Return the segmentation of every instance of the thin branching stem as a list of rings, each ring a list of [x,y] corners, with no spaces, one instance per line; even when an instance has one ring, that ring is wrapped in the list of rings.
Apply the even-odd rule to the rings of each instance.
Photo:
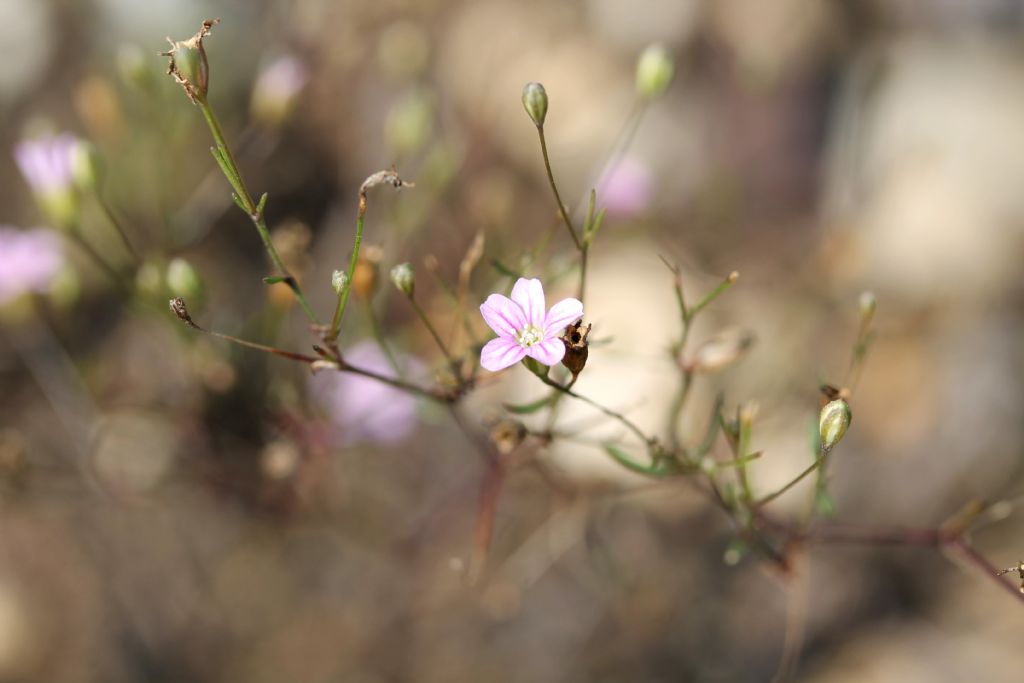
[[[262,197],[259,204],[254,201],[243,179],[240,169],[221,128],[218,118],[204,97],[196,101],[203,114],[216,144],[212,151],[225,176],[234,189],[238,204],[249,216],[258,233],[272,263],[284,282],[292,291],[307,317],[315,324],[319,324],[319,320],[307,300],[298,282],[288,269],[273,242],[266,224],[264,207],[266,195]]]

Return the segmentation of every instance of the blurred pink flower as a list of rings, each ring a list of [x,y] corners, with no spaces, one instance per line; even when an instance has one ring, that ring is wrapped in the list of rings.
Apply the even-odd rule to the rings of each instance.
[[[23,140],[14,146],[14,157],[22,174],[34,192],[40,195],[48,195],[66,192],[71,189],[73,180],[72,165],[72,154],[80,140],[68,132],[62,134]]]
[[[310,383],[311,394],[323,407],[336,430],[337,441],[342,445],[351,445],[363,442],[394,443],[405,439],[417,426],[417,401],[408,393],[372,379],[353,374],[323,370],[312,377]],[[374,342],[364,341],[344,351],[344,358],[355,366],[389,376],[395,374],[387,358]],[[422,366],[413,359],[399,356],[398,361],[408,373],[422,372]]]
[[[486,343],[481,352],[481,366],[488,370],[497,371],[508,367],[528,356],[545,365],[551,366],[561,361],[565,352],[565,346],[559,336],[568,324],[583,316],[583,306],[579,300],[572,298],[563,299],[546,311],[544,291],[540,280],[520,278],[513,287],[511,299],[500,294],[491,294],[479,308],[486,323],[500,336]]]
[[[56,233],[47,229],[38,229],[24,230],[6,226],[0,226],[0,306],[29,291],[42,292],[47,291],[54,278],[64,263],[64,259],[61,241]]]
[[[297,96],[308,83],[309,73],[304,63],[294,56],[283,56],[276,59],[264,68],[258,75],[252,92],[251,109],[255,116],[267,123],[276,124],[281,123],[291,111]]]
[[[653,193],[653,175],[646,165],[634,158],[627,157],[609,169],[601,181],[597,190],[599,205],[605,207],[609,215],[623,217],[633,216],[644,212],[650,204]]]

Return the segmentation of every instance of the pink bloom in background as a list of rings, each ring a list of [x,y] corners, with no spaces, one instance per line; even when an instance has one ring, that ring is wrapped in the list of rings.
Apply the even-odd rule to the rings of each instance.
[[[49,229],[40,229],[23,230],[0,225],[0,305],[5,304],[23,294],[29,292],[46,292],[57,274],[65,262],[60,237]]]
[[[565,352],[565,345],[559,337],[567,325],[582,317],[584,308],[579,300],[572,298],[563,299],[546,311],[545,296],[540,280],[520,278],[513,287],[511,299],[500,294],[491,294],[479,308],[486,323],[500,336],[486,343],[481,352],[481,366],[488,370],[497,371],[513,365],[528,356],[545,365],[551,366],[561,361]]]
[[[650,204],[653,193],[653,175],[646,165],[634,158],[627,157],[609,169],[599,184],[597,191],[599,205],[605,207],[609,215],[623,217],[633,216],[644,212]]]
[[[14,150],[14,158],[23,176],[34,192],[40,195],[50,195],[64,193],[71,189],[73,180],[72,163],[73,151],[79,143],[78,138],[68,132],[57,135],[24,140],[16,144]]]
[[[312,377],[310,383],[311,394],[322,406],[336,430],[338,444],[347,446],[366,442],[389,443],[399,442],[411,434],[417,425],[417,401],[413,396],[378,381],[350,373],[322,370]],[[375,343],[366,341],[344,350],[344,358],[355,366],[393,377],[395,373],[387,358]],[[407,372],[414,375],[423,369],[415,360],[399,356],[398,360]]]
[[[294,56],[283,56],[276,59],[264,68],[258,75],[252,92],[251,107],[255,117],[269,123],[280,123],[290,112],[298,95],[309,81],[309,72],[304,63]]]

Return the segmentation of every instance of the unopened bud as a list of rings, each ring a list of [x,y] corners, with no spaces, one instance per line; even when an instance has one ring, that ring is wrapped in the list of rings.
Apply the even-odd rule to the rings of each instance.
[[[414,272],[411,264],[407,263],[396,265],[390,272],[390,277],[396,288],[407,296],[412,298],[414,291]]]
[[[349,283],[349,277],[345,271],[341,270],[334,270],[331,279],[332,287],[339,296],[347,287]]]
[[[403,99],[395,104],[388,114],[385,127],[386,140],[394,152],[399,155],[407,155],[418,151],[429,138],[432,123],[434,116],[432,99],[425,93],[414,91]]]
[[[823,452],[828,452],[842,439],[850,424],[852,416],[848,403],[842,399],[837,399],[829,402],[821,410],[819,422],[819,430]]]
[[[160,54],[170,58],[167,74],[173,77],[178,84],[182,86],[190,100],[194,103],[204,101],[208,90],[209,78],[209,67],[203,43],[203,39],[210,34],[213,25],[219,23],[219,19],[205,20],[199,31],[192,37],[184,41],[175,41],[167,39],[171,46],[171,50]]]
[[[868,321],[873,318],[877,304],[875,296],[871,291],[863,291],[859,298],[859,309],[862,320]]]
[[[656,98],[663,94],[670,84],[674,76],[675,67],[671,53],[661,44],[653,44],[645,49],[637,61],[636,74],[636,90],[641,96],[650,99]]]
[[[741,430],[750,428],[756,419],[759,412],[759,405],[757,401],[753,400],[748,400],[739,407],[738,414],[738,422]]]
[[[588,359],[589,349],[588,337],[593,325],[589,324],[584,329],[582,326],[582,318],[566,327],[564,334],[561,338],[566,350],[561,362],[572,374],[574,379],[584,368]]]
[[[97,189],[100,185],[103,175],[103,161],[96,148],[91,142],[84,140],[77,140],[70,153],[70,158],[72,178],[76,186],[81,190],[90,191]]]
[[[379,247],[368,245],[363,248],[357,261],[352,277],[352,288],[355,294],[364,299],[369,299],[375,293],[378,281],[379,263],[383,255],[382,251]]]
[[[721,332],[700,346],[695,353],[690,366],[696,372],[712,373],[730,366],[740,360],[754,343],[755,337],[750,331],[736,328],[729,328]]]
[[[177,296],[182,296],[194,299],[200,299],[203,294],[204,286],[201,276],[189,262],[182,258],[173,258],[167,267],[166,280],[169,292]]]
[[[154,71],[150,69],[149,59],[139,46],[130,44],[124,44],[118,50],[116,61],[122,81],[127,85],[143,91],[149,90],[154,84]]]
[[[526,111],[537,127],[543,127],[548,107],[548,97],[545,89],[543,85],[537,82],[529,82],[524,87],[522,93],[522,102]]]

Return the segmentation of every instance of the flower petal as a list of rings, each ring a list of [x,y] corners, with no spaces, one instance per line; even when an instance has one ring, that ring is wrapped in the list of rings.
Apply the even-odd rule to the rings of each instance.
[[[491,294],[480,307],[480,311],[485,321],[495,333],[502,337],[511,338],[520,330],[526,326],[526,317],[521,307],[513,301],[500,294]]]
[[[481,366],[490,371],[495,372],[511,366],[520,361],[527,353],[526,349],[511,340],[499,337],[488,342],[481,350]]]
[[[527,322],[538,327],[542,327],[546,313],[545,297],[542,285],[539,279],[533,279],[519,278],[515,284],[511,293],[511,299],[522,307],[525,313]]]
[[[561,339],[557,338],[551,338],[532,346],[525,350],[527,354],[544,365],[552,366],[560,362],[564,356],[565,352],[565,346]]]
[[[545,337],[558,336],[566,326],[583,316],[583,303],[574,298],[566,298],[553,305],[546,317],[544,323]]]

